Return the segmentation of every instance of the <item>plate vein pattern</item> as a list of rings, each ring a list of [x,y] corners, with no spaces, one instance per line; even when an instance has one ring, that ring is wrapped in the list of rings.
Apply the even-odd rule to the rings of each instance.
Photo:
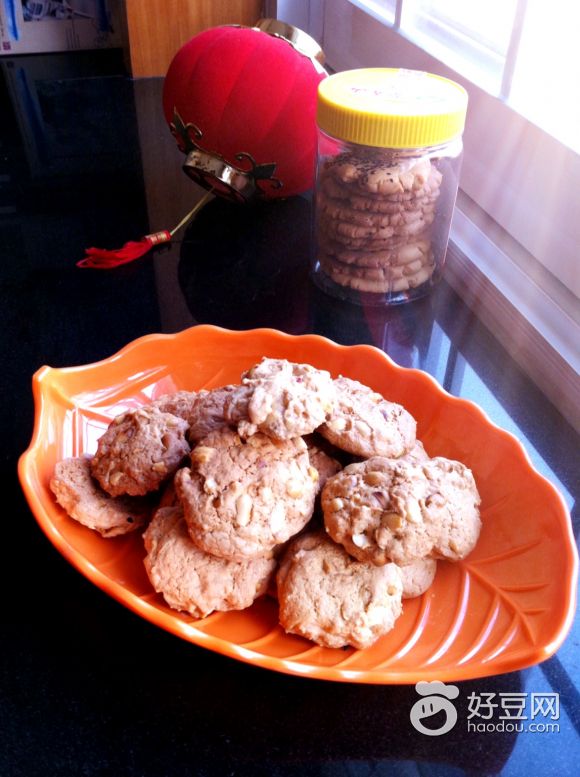
[[[461,566],[461,581],[460,592],[454,616],[447,635],[438,648],[425,663],[431,665],[441,658],[449,649],[455,640],[465,619],[470,595],[470,577],[465,567]]]
[[[403,657],[413,648],[424,632],[425,626],[429,619],[432,599],[427,593],[422,596],[421,606],[416,616],[414,626],[412,632],[402,646],[391,656],[387,659],[378,663],[373,667],[375,670],[384,669]]]
[[[531,644],[535,645],[535,639],[530,625],[525,617],[526,610],[520,608],[502,586],[496,585],[486,577],[483,573],[479,571],[471,565],[465,565],[469,572],[479,583],[498,596],[510,610],[514,612],[516,617],[522,625]],[[544,583],[539,587],[543,588],[547,586],[547,583]]]
[[[517,555],[525,553],[541,544],[541,538],[537,538],[529,542],[519,546],[510,548],[497,554],[483,558],[477,558],[476,561],[477,565],[493,563],[506,560]]]
[[[516,612],[514,613],[509,628],[503,633],[505,634],[499,636],[499,639],[495,649],[489,654],[480,659],[483,665],[491,662],[507,649],[513,640],[517,633],[519,628],[519,618]]]
[[[298,661],[303,664],[306,658],[310,659],[314,656],[318,655],[325,649],[317,645],[313,645],[301,651],[284,656],[284,661]]]
[[[279,631],[278,626],[276,623],[269,631],[260,637],[248,641],[237,643],[242,647],[249,649],[256,650],[269,644],[275,639],[279,637]]]
[[[501,603],[497,591],[490,606],[484,623],[476,639],[474,644],[458,661],[458,666],[466,663],[477,654],[489,638],[493,631],[495,624],[500,613]]]
[[[343,659],[339,659],[336,663],[332,664],[333,668],[342,668],[351,664],[355,662],[360,656],[360,650],[354,649],[350,649],[350,653],[346,654]],[[339,649],[338,648],[337,653]]]

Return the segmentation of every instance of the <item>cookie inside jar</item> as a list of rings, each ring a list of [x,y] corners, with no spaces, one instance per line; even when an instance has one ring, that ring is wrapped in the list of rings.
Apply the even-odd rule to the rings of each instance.
[[[318,157],[315,208],[315,244],[313,274],[314,282],[325,291],[337,297],[362,304],[398,304],[424,296],[439,280],[444,261],[453,209],[457,192],[462,150],[461,138],[468,95],[455,83],[426,73],[389,69],[367,69],[339,73],[326,80],[319,90],[318,107]]]

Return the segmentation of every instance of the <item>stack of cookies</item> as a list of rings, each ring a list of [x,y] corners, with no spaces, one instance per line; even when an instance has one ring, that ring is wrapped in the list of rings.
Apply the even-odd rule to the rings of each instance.
[[[432,229],[442,176],[435,163],[426,157],[395,156],[392,151],[363,147],[358,151],[350,150],[325,160],[320,168],[316,202],[317,246],[316,258],[322,271],[335,283],[355,290],[396,296],[417,288],[429,280],[435,270],[435,260],[432,248]]]
[[[240,383],[206,391],[177,393],[160,398],[148,406],[116,417],[101,438],[94,456],[66,460],[57,464],[50,488],[70,516],[108,538],[144,527],[145,567],[153,587],[171,607],[200,619],[213,611],[243,609],[275,585],[282,628],[328,647],[367,647],[392,628],[402,611],[402,599],[422,594],[434,579],[437,559],[457,560],[470,553],[480,533],[479,498],[471,472],[462,464],[439,457],[430,459],[416,436],[416,422],[404,408],[359,383],[304,364],[266,358],[242,375]]]

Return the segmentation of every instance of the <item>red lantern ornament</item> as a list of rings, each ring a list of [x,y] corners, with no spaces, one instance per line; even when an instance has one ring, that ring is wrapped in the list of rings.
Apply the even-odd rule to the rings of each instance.
[[[163,103],[165,116],[181,150],[187,155],[183,170],[210,192],[239,202],[286,197],[306,191],[313,186],[317,137],[315,115],[318,83],[328,75],[323,67],[324,55],[317,43],[303,31],[277,20],[262,19],[252,28],[232,25],[213,28],[196,35],[178,51],[170,66],[164,82]],[[128,242],[119,249],[87,248],[77,267],[96,269],[112,269],[142,257],[156,246],[170,242],[175,233],[191,220],[211,196],[207,193],[175,227]]]
[[[314,40],[300,30],[275,20],[261,20],[255,27],[221,26],[207,30],[195,36],[178,51],[169,68],[164,82],[163,103],[165,116],[181,150],[186,154],[184,170],[193,180],[217,194],[238,201],[248,202],[256,198],[268,199],[295,195],[312,187],[315,167],[316,135],[315,110],[318,83],[327,75],[321,64],[322,52]]]

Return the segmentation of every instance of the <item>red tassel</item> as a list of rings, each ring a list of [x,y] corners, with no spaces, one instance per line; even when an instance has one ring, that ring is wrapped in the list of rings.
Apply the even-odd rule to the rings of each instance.
[[[192,219],[195,215],[213,196],[213,189],[211,189],[198,201],[186,216],[170,231],[165,230],[147,235],[140,240],[127,242],[122,248],[115,250],[100,249],[92,247],[85,250],[85,257],[75,264],[79,268],[111,269],[139,258],[146,254],[157,245],[170,242],[173,236]]]
[[[129,241],[122,248],[115,250],[100,249],[92,247],[85,250],[85,257],[77,263],[77,267],[85,268],[104,269],[110,269],[135,260],[141,257],[147,253],[154,247],[160,244],[170,242],[171,240],[171,235],[169,231],[164,230],[153,234],[147,235],[138,241]]]

